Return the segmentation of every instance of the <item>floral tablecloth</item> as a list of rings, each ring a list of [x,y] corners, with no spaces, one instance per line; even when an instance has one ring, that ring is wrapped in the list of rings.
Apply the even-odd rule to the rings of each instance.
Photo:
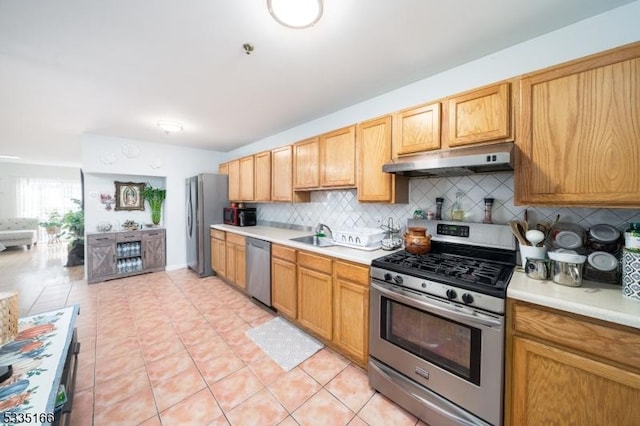
[[[56,397],[79,309],[78,304],[69,307],[19,319],[18,335],[15,340],[0,347],[0,365],[12,365],[13,373],[11,377],[0,385],[0,425],[25,424],[36,424],[49,425],[53,420],[53,415],[56,403]]]

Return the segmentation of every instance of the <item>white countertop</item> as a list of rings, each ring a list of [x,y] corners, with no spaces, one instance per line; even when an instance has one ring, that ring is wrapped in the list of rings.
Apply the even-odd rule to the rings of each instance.
[[[516,269],[508,286],[507,297],[537,304],[585,316],[603,320],[640,329],[640,301],[636,301],[623,296],[621,286],[585,281],[581,287],[569,287],[556,284],[552,281],[539,281],[528,278],[521,269]],[[239,227],[222,225],[211,225],[211,228],[235,233],[241,235],[257,238],[284,245],[357,263],[369,265],[372,260],[390,253],[383,250],[367,251],[339,246],[325,247],[318,247],[289,240],[297,237],[313,234],[309,231],[301,231],[265,226]]]
[[[211,225],[212,228],[237,234],[260,239],[292,247],[298,249],[316,253],[360,264],[370,265],[372,260],[386,255],[392,252],[380,249],[369,251],[341,246],[319,247],[299,242],[292,241],[289,239],[307,235],[312,235],[313,231],[301,231],[289,229],[266,226],[239,227],[230,225],[218,224],[220,225]]]
[[[585,316],[603,320],[640,329],[640,302],[623,296],[621,286],[594,282],[584,281],[581,287],[570,287],[557,284],[552,281],[542,281],[530,279],[522,270],[516,270],[508,286],[507,297],[537,304]]]

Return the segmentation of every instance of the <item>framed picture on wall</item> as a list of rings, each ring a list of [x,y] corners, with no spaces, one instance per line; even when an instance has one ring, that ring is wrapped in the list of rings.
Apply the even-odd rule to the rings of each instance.
[[[144,195],[143,195],[145,183],[123,182],[115,181],[115,210],[140,210],[145,211],[144,202]]]

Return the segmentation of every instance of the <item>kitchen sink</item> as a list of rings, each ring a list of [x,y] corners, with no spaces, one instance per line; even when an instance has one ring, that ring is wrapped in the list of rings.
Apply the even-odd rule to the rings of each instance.
[[[329,247],[335,245],[332,239],[327,237],[320,237],[313,235],[307,235],[309,236],[304,236],[290,239],[290,240],[307,244],[319,247]]]

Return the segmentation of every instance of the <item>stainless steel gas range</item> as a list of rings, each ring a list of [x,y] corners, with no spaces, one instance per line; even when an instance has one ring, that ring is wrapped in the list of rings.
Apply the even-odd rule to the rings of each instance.
[[[371,270],[370,305],[370,342],[369,379],[371,386],[430,425],[499,425],[503,422],[505,303],[506,291],[516,263],[515,241],[508,226],[497,225],[432,221],[419,221],[432,236],[432,250],[424,255],[415,255],[402,250],[374,260]]]

